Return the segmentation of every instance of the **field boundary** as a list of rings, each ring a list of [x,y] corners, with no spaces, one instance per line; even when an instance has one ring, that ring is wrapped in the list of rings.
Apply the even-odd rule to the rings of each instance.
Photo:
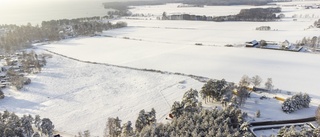
[[[189,77],[203,83],[204,83],[211,79],[210,78],[202,76],[193,75],[191,74],[187,74],[176,72],[163,71],[154,69],[150,69],[144,68],[146,69],[138,68],[137,68],[125,66],[116,65],[107,63],[102,63],[90,61],[86,61],[78,59],[71,57],[55,52],[45,49],[40,48],[43,50],[56,55],[66,58],[76,61],[84,63],[93,64],[109,66],[114,67],[127,69],[139,71],[150,72],[158,73],[163,74],[173,75],[184,76]]]

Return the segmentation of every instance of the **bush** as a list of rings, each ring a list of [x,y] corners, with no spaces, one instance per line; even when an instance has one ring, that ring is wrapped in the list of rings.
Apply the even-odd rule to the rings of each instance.
[[[305,93],[305,94],[300,93],[295,95],[294,94],[291,98],[287,98],[283,103],[282,106],[282,110],[287,113],[291,113],[297,110],[304,108],[308,108],[311,101],[311,99],[309,95]]]

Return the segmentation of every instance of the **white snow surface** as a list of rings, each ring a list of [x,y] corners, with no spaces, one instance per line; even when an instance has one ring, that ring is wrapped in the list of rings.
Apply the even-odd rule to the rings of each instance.
[[[313,54],[271,50],[250,48],[233,48],[221,47],[188,45],[180,44],[162,43],[111,38],[99,37],[75,39],[44,46],[43,48],[65,55],[82,60],[86,60],[96,62],[106,63],[137,68],[143,68],[152,69],[203,76],[216,79],[220,79],[224,78],[237,83],[244,74],[251,76],[260,75],[263,79],[272,78],[276,88],[299,92],[307,92],[316,95],[320,88],[320,85],[316,83],[320,80],[320,75],[318,72],[320,56],[317,54]]]
[[[36,75],[31,75],[32,84],[24,87],[21,91],[9,90],[5,90],[5,99],[1,100],[1,106],[0,110],[6,110],[20,114],[30,114],[34,115],[38,114],[43,118],[47,117],[51,119],[55,126],[55,130],[72,136],[76,135],[78,131],[90,130],[92,136],[102,136],[108,117],[118,117],[125,122],[131,120],[134,124],[140,110],[144,109],[151,112],[151,108],[155,108],[158,122],[166,122],[166,118],[173,102],[181,100],[185,91],[191,88],[199,88],[203,84],[188,77],[155,73],[124,69],[102,65],[83,63],[54,55],[52,59],[49,59],[47,65],[42,72]]]
[[[158,16],[162,16],[163,12],[166,12],[167,15],[180,14],[190,14],[197,15],[216,16],[221,16],[234,15],[239,13],[241,9],[258,8],[256,7],[263,8],[268,6],[251,6],[247,5],[231,6],[214,6],[194,7],[180,7],[184,4],[178,3],[174,3],[172,4],[157,5],[137,6],[131,6],[130,12],[134,14],[140,14]]]
[[[221,47],[226,44],[238,45],[247,41],[264,39],[271,41],[282,41],[287,40],[294,42],[304,37],[319,36],[319,29],[307,29],[316,18],[298,18],[298,21],[292,21],[291,15],[298,14],[314,13],[318,17],[318,10],[306,10],[299,8],[285,7],[286,18],[281,21],[271,22],[216,22],[182,21],[142,20],[120,19],[129,23],[129,27],[104,32],[103,35],[111,37],[89,37],[70,39],[51,44],[38,47],[81,60],[94,62],[105,63],[136,68],[143,68],[204,76],[215,79],[224,79],[237,83],[244,74],[250,76],[259,75],[265,80],[271,77],[276,88],[293,92],[308,92],[312,98],[311,107],[289,114],[282,113],[281,102],[271,98],[277,96],[287,98],[286,92],[270,94],[252,94],[252,98],[248,99],[247,104],[241,109],[249,113],[252,118],[257,110],[261,110],[261,118],[254,119],[257,121],[289,119],[308,117],[313,116],[316,109],[320,102],[318,94],[320,77],[319,68],[320,55],[316,54],[291,52],[249,48],[233,48]],[[39,114],[42,118],[47,117],[51,119],[55,125],[55,129],[66,136],[74,136],[78,131],[90,130],[92,136],[102,136],[108,117],[119,117],[123,123],[130,120],[134,123],[140,110],[144,109],[148,111],[155,107],[158,122],[166,122],[165,118],[168,113],[173,102],[181,100],[182,96],[186,90],[192,88],[200,90],[203,84],[189,77],[140,71],[97,64],[84,63],[62,57],[54,54],[41,73],[28,76],[32,79],[32,84],[24,87],[20,92],[9,88],[5,90],[5,99],[1,100],[1,110],[7,110],[22,114]],[[275,31],[255,31],[255,28],[261,26],[270,26]],[[196,13],[208,12],[209,10],[195,11],[199,8],[189,8]],[[258,98],[263,95],[267,95],[270,99],[264,101]],[[162,14],[163,9],[154,9],[159,10],[149,14]],[[234,6],[234,12],[239,10],[238,6]],[[202,43],[204,46],[196,46],[195,43]],[[140,11],[149,6],[143,6]],[[165,6],[159,8],[171,8]]]

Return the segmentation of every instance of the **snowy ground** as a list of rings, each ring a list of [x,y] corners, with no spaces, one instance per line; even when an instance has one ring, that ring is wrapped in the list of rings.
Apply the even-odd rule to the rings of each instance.
[[[247,9],[256,7],[254,6],[241,5],[239,6],[215,6],[195,7],[180,7],[184,4],[176,3],[172,3],[174,4],[156,5],[148,6],[132,6],[132,9],[129,10],[134,14],[141,14],[145,15],[162,16],[163,12],[166,12],[167,15],[180,14],[189,14],[198,15],[217,16],[221,16],[234,15],[239,13],[241,9]],[[257,6],[261,8],[263,8],[268,6]]]
[[[38,114],[42,117],[47,117],[51,119],[55,125],[55,129],[59,131],[75,135],[79,131],[90,130],[92,135],[97,136],[101,136],[105,127],[108,117],[115,117],[117,116],[125,122],[131,119],[134,124],[135,119],[138,115],[139,111],[143,109],[149,111],[154,107],[157,113],[157,120],[160,122],[166,122],[165,118],[169,112],[170,108],[174,101],[180,100],[185,91],[191,88],[199,88],[203,84],[188,77],[145,72],[118,68],[92,64],[83,63],[57,56],[53,56],[53,58],[48,60],[48,64],[41,73],[31,76],[32,84],[27,86],[20,92],[12,90],[5,90],[5,99],[1,101],[1,110],[6,110],[22,114]]]
[[[269,41],[283,41],[288,40],[293,43],[305,37],[319,36],[319,29],[309,28],[320,16],[320,9],[306,9],[300,6],[296,3],[286,3],[292,6],[284,6],[285,2],[278,5],[282,8],[282,13],[286,17],[276,22],[221,22],[199,21],[174,21],[156,20],[155,17],[161,17],[164,10],[168,15],[175,14],[184,14],[182,13],[201,15],[214,16],[233,15],[239,13],[241,9],[255,8],[252,6],[205,6],[204,8],[194,7],[190,7],[178,8],[177,6],[182,4],[173,4],[150,6],[137,6],[130,10],[134,14],[142,14],[146,15],[135,20],[136,17],[131,17],[134,19],[123,19],[123,21],[127,22],[130,27],[122,29],[121,31],[116,30],[104,32],[107,35],[117,37],[127,37],[140,40],[145,40],[159,42],[157,41],[172,43],[195,44],[195,42],[201,43],[205,45],[216,45],[223,46],[227,44],[231,44],[235,45],[242,44],[247,41],[263,39]],[[271,31],[256,31],[255,29],[261,26],[271,26]],[[275,5],[268,6],[262,6],[259,8],[272,7],[278,7]],[[311,3],[320,4],[319,0]],[[292,15],[296,15],[295,19]],[[312,2],[306,2],[309,4]]]
[[[82,60],[86,60],[96,62],[107,63],[144,69],[144,68],[198,75],[218,79],[224,78],[237,83],[242,76],[246,74],[250,76],[259,75],[265,80],[268,78],[272,78],[276,88],[299,92],[307,92],[316,95],[320,87],[318,83],[320,76],[318,72],[320,56],[315,54],[268,50],[245,48],[229,48],[223,47],[201,46],[178,44],[157,43],[142,41],[99,37],[87,38],[69,40],[41,47],[65,55]]]
[[[242,109],[252,117],[257,110],[261,110],[261,117],[255,121],[289,119],[312,116],[320,101],[320,96],[318,96],[320,76],[318,72],[320,56],[315,54],[244,48],[233,48],[221,47],[226,44],[240,44],[254,39],[261,40],[281,41],[288,40],[294,42],[301,39],[305,36],[319,36],[319,29],[306,29],[316,19],[310,18],[300,19],[293,21],[289,17],[284,20],[275,22],[218,22],[142,20],[122,19],[128,23],[130,27],[103,32],[103,34],[112,37],[96,37],[69,39],[52,44],[37,47],[53,51],[71,57],[85,61],[97,62],[139,68],[143,68],[197,75],[218,79],[224,78],[229,81],[238,82],[242,75],[246,74],[250,76],[259,75],[265,80],[270,77],[273,81],[276,88],[296,92],[308,92],[312,97],[311,108],[300,110],[291,114],[286,114],[281,111],[281,102],[271,98],[275,96],[290,97],[285,92],[272,94],[253,94],[252,98],[248,99],[247,103]],[[75,135],[78,131],[90,130],[92,135],[101,137],[108,117],[113,117],[117,116],[125,122],[129,120],[135,121],[139,111],[144,108],[148,112],[153,106],[157,113],[157,121],[164,122],[173,101],[180,100],[185,91],[191,88],[200,89],[203,84],[189,77],[140,71],[95,64],[84,63],[54,55],[52,59],[48,59],[48,65],[44,68],[42,73],[35,75],[31,75],[32,84],[26,87],[20,92],[12,90],[5,90],[6,99],[1,100],[1,110],[13,111],[19,114],[39,114],[43,117],[49,117],[54,122],[56,130],[66,133],[71,136]],[[289,15],[293,12],[304,14],[305,10],[289,7],[285,13]],[[276,31],[254,31],[257,26],[270,26]],[[258,98],[263,95],[267,96],[271,99],[263,100]],[[201,43],[205,46],[196,46],[195,43]],[[320,14],[317,9],[311,13]],[[235,5],[234,11],[239,10]],[[196,12],[202,13],[209,10]]]

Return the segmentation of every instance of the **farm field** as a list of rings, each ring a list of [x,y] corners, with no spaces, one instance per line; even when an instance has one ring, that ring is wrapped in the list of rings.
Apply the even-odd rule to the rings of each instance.
[[[158,43],[121,39],[98,37],[91,38],[75,39],[62,42],[41,47],[58,53],[82,60],[126,66],[137,68],[143,68],[152,69],[203,76],[216,79],[220,79],[224,78],[233,82],[238,82],[242,75],[246,75],[250,76],[259,75],[265,80],[268,78],[272,78],[276,88],[298,92],[307,92],[316,94],[320,88],[317,83],[320,79],[318,72],[320,56],[318,54],[314,54],[291,52],[268,50],[244,48],[236,48],[201,46]]]
[[[19,114],[30,114],[34,115],[38,114],[43,118],[50,118],[53,122],[57,131],[65,136],[70,136],[72,137],[81,131],[90,130],[92,136],[102,136],[108,117],[118,117],[125,122],[130,120],[135,124],[135,119],[138,115],[140,110],[144,109],[148,111],[155,107],[157,120],[160,122],[166,122],[166,118],[174,101],[181,100],[185,91],[191,88],[195,88],[199,89],[203,84],[188,77],[147,72],[138,71],[113,67],[102,65],[91,64],[79,62],[55,55],[48,62],[47,66],[43,70],[43,71],[35,76],[29,76],[32,80],[32,84],[26,86],[19,92],[12,89],[6,89],[4,92],[6,97],[1,102],[1,111],[7,110]]]

